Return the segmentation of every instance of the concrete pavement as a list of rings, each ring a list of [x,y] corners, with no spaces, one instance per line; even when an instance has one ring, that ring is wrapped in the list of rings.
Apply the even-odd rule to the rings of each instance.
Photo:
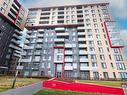
[[[5,92],[1,92],[0,95],[32,95],[38,91],[42,89],[42,82],[38,82],[40,83],[37,83],[30,85],[18,88],[9,90]]]

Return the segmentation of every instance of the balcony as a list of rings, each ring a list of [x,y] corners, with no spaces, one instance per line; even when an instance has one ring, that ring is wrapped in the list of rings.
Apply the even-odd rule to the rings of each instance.
[[[19,36],[16,34],[15,34],[12,36],[19,40],[21,39],[20,36]]]
[[[40,59],[33,59],[34,62],[40,62]]]
[[[65,65],[64,70],[73,70],[73,66],[66,66]]]
[[[73,47],[72,44],[65,44],[65,47],[68,48],[72,48]]]
[[[73,59],[65,58],[65,62],[73,62]]]
[[[59,27],[55,28],[55,31],[64,31],[66,29],[63,27]]]
[[[13,39],[10,41],[13,42],[15,44],[19,45],[21,43],[17,40]]]
[[[26,52],[22,52],[21,55],[26,55]]]
[[[42,48],[42,46],[41,45],[37,45],[37,46],[34,47],[36,48]]]
[[[66,36],[64,37],[69,36],[69,33],[58,33],[55,35],[59,36],[63,36],[61,37]]]
[[[93,40],[95,39],[91,38],[87,38],[86,40],[88,41]]]
[[[74,53],[71,51],[65,51],[65,54],[68,55],[72,55]]]
[[[12,44],[10,44],[9,47],[20,51],[23,50],[21,48],[16,46]]]
[[[27,35],[26,38],[36,38],[36,36]]]
[[[88,62],[88,59],[86,58],[80,58],[80,62]]]
[[[88,54],[96,54],[95,51],[88,51]]]
[[[20,54],[14,53],[13,56],[17,57],[21,57]]]
[[[24,47],[22,48],[24,49],[34,49],[34,46],[26,46]]]
[[[31,58],[27,59],[21,59],[20,62],[31,62]]]
[[[34,55],[40,55],[42,53],[38,52],[34,52]]]
[[[81,30],[86,29],[83,27],[79,27],[76,29]]]
[[[31,43],[27,40],[26,39],[24,43],[26,44]]]
[[[86,41],[86,39],[84,38],[78,38],[78,41],[81,42]]]
[[[36,36],[40,37],[43,37],[43,34],[39,34]]]
[[[18,10],[19,10],[19,8],[15,2],[13,2],[13,3]]]
[[[15,29],[15,31],[14,31],[17,35],[22,36],[22,34],[19,30]]]
[[[84,36],[85,34],[85,32],[78,32],[79,37],[80,36]]]
[[[38,32],[44,32],[44,29],[38,29]]]
[[[81,51],[79,51],[79,55],[84,55],[88,54],[88,52],[83,50]]]
[[[80,66],[80,70],[90,70],[90,67],[86,66]]]
[[[88,46],[85,44],[79,44],[79,48],[83,48]]]
[[[55,42],[64,42],[64,39],[54,39]]]
[[[38,43],[43,43],[43,40],[42,39],[38,39],[37,42]]]

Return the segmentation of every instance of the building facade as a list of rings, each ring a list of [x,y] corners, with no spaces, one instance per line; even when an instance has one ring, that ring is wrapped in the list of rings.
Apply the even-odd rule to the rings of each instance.
[[[22,50],[21,46],[20,45],[20,40],[22,35],[21,31],[23,30],[24,26],[27,13],[26,11],[17,0],[1,0],[0,3],[0,74],[8,74],[6,73],[12,74],[12,73],[14,74],[18,60],[20,56],[20,54]]]
[[[61,77],[72,78],[89,79],[106,79],[104,80],[113,79],[127,79],[127,69],[126,71],[127,64],[125,61],[123,53],[123,47],[121,41],[119,37],[119,30],[116,29],[115,23],[112,19],[109,8],[109,3],[96,3],[92,4],[77,5],[63,6],[50,7],[36,8],[30,8],[29,11],[26,23],[26,28],[28,29],[24,47],[23,48],[21,63],[24,67],[22,74],[24,76],[38,76]]]

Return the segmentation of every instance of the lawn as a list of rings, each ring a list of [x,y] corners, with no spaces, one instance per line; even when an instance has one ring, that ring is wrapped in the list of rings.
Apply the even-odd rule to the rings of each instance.
[[[1,77],[0,75],[0,92],[5,91],[9,89],[11,89],[13,82],[14,77],[10,76],[3,76]],[[45,80],[41,78],[17,78],[15,86],[15,88],[24,86],[32,84],[40,81]]]
[[[95,80],[97,81],[93,80],[76,80],[76,82],[85,83],[90,83],[99,85],[110,86],[117,87],[121,87],[121,83],[126,83],[127,81],[99,81]]]
[[[41,90],[33,95],[105,95],[107,94],[103,94],[89,93],[82,93],[70,91],[66,91],[58,90],[46,89],[42,89],[44,90]]]

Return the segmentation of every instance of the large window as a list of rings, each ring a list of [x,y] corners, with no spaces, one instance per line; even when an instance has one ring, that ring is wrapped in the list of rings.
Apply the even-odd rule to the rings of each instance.
[[[103,72],[104,79],[108,79],[109,78],[108,73],[109,72]]]
[[[120,78],[123,80],[127,80],[127,73],[125,72],[119,72]]]
[[[103,69],[106,69],[107,67],[106,63],[102,62],[104,63],[101,63]]]
[[[123,63],[118,62],[117,64],[116,62],[117,69],[120,70],[126,70],[125,64]]]

